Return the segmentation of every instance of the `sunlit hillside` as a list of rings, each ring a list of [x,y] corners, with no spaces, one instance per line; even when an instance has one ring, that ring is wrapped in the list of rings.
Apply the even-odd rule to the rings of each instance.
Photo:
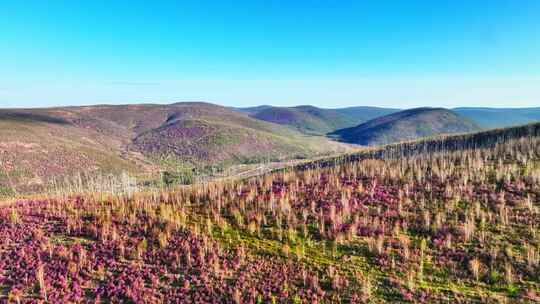
[[[174,189],[156,189],[148,192],[119,195],[89,194],[81,196],[33,199],[3,204],[0,214],[0,300],[15,302],[47,301],[52,302],[84,302],[277,303],[443,302],[489,303],[539,301],[540,230],[540,137],[538,124],[520,128],[436,139],[439,143],[437,150],[421,151],[426,142],[397,145],[329,161],[322,161],[248,179],[212,182]]]

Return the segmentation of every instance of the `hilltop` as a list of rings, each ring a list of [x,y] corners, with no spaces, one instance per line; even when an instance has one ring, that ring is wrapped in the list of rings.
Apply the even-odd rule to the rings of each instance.
[[[174,105],[166,120],[158,127],[148,131],[140,133],[134,138],[133,144],[138,150],[148,154],[174,155],[192,162],[205,162],[236,161],[240,162],[253,160],[274,159],[286,157],[307,157],[331,151],[342,151],[346,148],[331,142],[322,136],[311,137],[279,125],[255,119],[230,110],[224,107],[208,104],[199,104],[195,107],[188,103]]]
[[[540,121],[540,108],[481,108],[463,107],[452,109],[457,113],[473,121],[483,128],[487,129],[494,128],[501,128],[519,125]]]
[[[296,107],[270,107],[262,109],[251,115],[251,117],[261,120],[270,122],[291,127],[305,133],[324,134],[341,127],[354,124],[354,120],[346,117],[336,111],[327,109],[322,109],[311,106],[300,106]]]
[[[241,164],[252,165],[270,161],[278,163],[290,159],[305,159],[354,150],[348,143],[366,145],[379,145],[441,134],[464,133],[497,126],[523,123],[540,119],[539,108],[519,109],[459,108],[454,110],[423,108],[400,111],[396,109],[369,107],[358,107],[327,109],[312,106],[278,107],[266,105],[248,108],[229,108],[202,102],[183,102],[166,105],[158,104],[104,105],[34,109],[0,109],[0,196],[12,194],[13,189],[27,190],[38,189],[50,182],[51,178],[77,177],[77,173],[104,174],[118,175],[124,172],[138,176],[143,180],[153,180],[160,171],[182,172],[188,175],[212,172],[222,173],[227,168]],[[336,142],[332,139],[338,139],[345,143]]]
[[[329,115],[312,116],[308,111],[302,111],[303,106],[295,107],[274,107],[267,105],[260,106],[244,108],[235,108],[236,111],[242,112],[252,116],[256,116],[260,114],[260,119],[272,121],[276,123],[291,126],[302,131],[325,133],[326,132],[332,132],[344,128],[352,127],[376,118],[401,111],[400,109],[363,106],[329,109],[318,108],[310,106],[305,106],[307,108],[315,108],[320,112],[329,112]],[[472,121],[484,129],[502,128],[521,125],[540,121],[540,108],[500,108],[478,107],[459,107],[450,109],[450,110]]]
[[[480,129],[475,123],[449,110],[441,108],[416,108],[395,113],[374,119],[355,127],[343,129],[332,133],[331,135],[345,142],[369,146],[380,145],[438,135],[442,134],[463,133],[476,131]]]
[[[306,105],[291,107],[279,107],[262,105],[262,106],[247,108],[238,108],[237,110],[248,114],[253,118],[287,126],[305,133],[312,134],[325,134],[340,129],[354,126],[371,119],[398,111],[399,110],[373,107],[356,107],[333,109],[318,108],[310,105]]]
[[[154,174],[162,169],[194,168],[209,165],[225,165],[295,158],[304,158],[324,154],[347,151],[351,148],[319,136],[309,136],[279,125],[255,119],[223,107],[207,103],[179,103],[168,105],[107,105],[37,109],[0,110],[0,186],[4,189],[39,187],[48,182],[51,177],[70,176],[78,172],[97,172],[117,174],[125,171],[137,174]]]

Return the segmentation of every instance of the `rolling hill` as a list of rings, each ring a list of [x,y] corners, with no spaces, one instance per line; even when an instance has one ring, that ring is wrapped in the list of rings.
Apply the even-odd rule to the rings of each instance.
[[[404,143],[369,149],[335,159],[326,158],[247,179],[220,180],[178,188],[159,188],[144,192],[87,194],[53,197],[43,194],[28,199],[0,203],[0,302],[5,303],[283,303],[538,303],[540,299],[540,259],[538,254],[540,229],[540,124]]]
[[[146,154],[171,154],[194,163],[201,162],[205,163],[227,161],[245,162],[276,158],[307,157],[331,151],[342,151],[345,147],[339,146],[320,136],[314,137],[305,135],[280,125],[258,120],[241,114],[224,107],[207,104],[198,104],[195,108],[192,104],[185,103],[172,106],[173,110],[161,126],[148,131],[142,132],[133,139],[133,147]]]
[[[475,122],[484,129],[495,128],[501,128],[525,124],[540,121],[540,108],[481,108],[464,107],[452,109],[457,113]]]
[[[401,111],[402,110],[391,108],[369,107],[364,106],[329,109],[316,108],[311,106],[285,107],[274,107],[266,105],[243,108],[237,108],[234,110],[265,120],[280,124],[287,125],[304,132],[313,132],[321,134],[331,132],[343,128],[353,127],[364,122],[383,116]],[[502,128],[521,125],[530,123],[540,121],[540,108],[500,108],[478,107],[458,107],[451,110],[468,119],[474,122],[479,126],[484,129]]]
[[[0,194],[11,189],[28,190],[42,187],[51,177],[72,176],[81,171],[89,172],[98,170],[109,173],[136,172],[145,170],[145,163],[138,162],[140,158],[134,153],[123,152],[122,147],[129,135],[121,131],[117,131],[104,124],[102,128],[90,128],[90,121],[85,126],[75,124],[81,121],[68,110],[43,110],[6,110],[0,111]]]
[[[350,147],[321,136],[327,134],[344,142],[365,145],[378,145],[446,133],[468,132],[478,130],[478,125],[485,129],[525,123],[540,119],[540,108],[517,109],[459,108],[453,110],[422,108],[398,112],[398,110],[372,107],[356,107],[336,109],[324,109],[311,106],[282,107],[264,106],[235,109],[202,102],[189,102],[166,105],[145,104],[127,105],[101,105],[81,107],[64,107],[41,109],[0,109],[0,193],[8,188],[39,188],[53,177],[72,176],[80,171],[118,174],[125,171],[140,175],[154,174],[160,170],[185,166],[189,168],[215,164],[226,166],[235,164],[295,158],[305,158],[337,152],[350,151]]]
[[[400,110],[371,107],[355,107],[335,109],[327,109],[306,105],[291,107],[277,107],[263,106],[236,109],[239,111],[247,114],[254,118],[274,123],[291,127],[304,133],[313,134],[326,134],[339,129],[350,127],[357,125],[368,120],[395,112]]]
[[[352,125],[354,124],[354,120],[344,116],[333,110],[327,109],[322,109],[311,106],[300,106],[298,107],[271,107],[265,108],[251,115],[251,117],[261,120],[270,122],[291,127],[305,133],[324,134],[343,127]]]
[[[331,135],[345,142],[369,146],[386,144],[442,134],[463,133],[476,131],[480,129],[475,123],[449,110],[441,108],[417,108],[403,111],[374,119],[355,127],[343,129],[332,133]]]
[[[253,114],[255,114],[263,110],[270,108],[274,107],[273,106],[267,105],[259,105],[261,106],[245,107],[241,107],[237,108],[233,107],[229,108],[235,111],[252,115]]]
[[[338,113],[355,121],[356,123],[355,125],[380,117],[401,111],[401,109],[391,108],[386,108],[366,106],[359,106],[355,107],[351,107],[339,108],[335,109]]]
[[[334,142],[322,136],[309,136],[286,127],[252,118],[224,107],[206,103],[179,103],[168,105],[108,105],[38,109],[0,110],[0,184],[4,189],[40,187],[48,182],[51,177],[72,176],[78,172],[98,172],[115,174],[126,171],[136,174],[156,173],[166,163],[173,166],[204,166],[210,164],[233,164],[295,158],[302,158],[349,150],[349,146]]]

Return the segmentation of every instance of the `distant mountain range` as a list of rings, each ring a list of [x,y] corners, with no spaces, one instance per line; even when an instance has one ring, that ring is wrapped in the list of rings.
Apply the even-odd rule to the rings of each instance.
[[[270,107],[251,116],[253,117],[262,120],[290,126],[303,132],[318,134],[324,134],[336,129],[345,127],[355,123],[355,120],[341,115],[338,111],[322,109],[310,106],[298,106],[300,107],[287,108]]]
[[[485,108],[463,107],[461,108],[455,108],[452,110],[473,121],[485,129],[501,128],[520,125],[540,121],[540,107],[534,108]]]
[[[345,142],[368,146],[381,145],[444,134],[467,133],[481,130],[481,128],[473,122],[450,110],[439,108],[417,108],[415,109],[405,110],[377,118],[371,120],[354,127],[338,130],[330,134],[340,140]]]
[[[254,118],[286,126],[307,134],[326,134],[343,142],[365,145],[376,145],[385,144],[429,136],[477,131],[483,129],[503,128],[540,121],[540,108],[507,109],[487,108],[466,108],[444,109],[421,108],[404,110],[389,108],[367,107],[355,107],[331,109],[319,108],[312,106],[280,107],[268,106],[235,109]]]
[[[255,118],[288,126],[304,132],[322,134],[330,133],[345,128],[353,127],[370,120],[379,117],[401,111],[401,109],[391,108],[369,107],[353,107],[328,109],[311,106],[283,107],[276,107],[264,105],[262,106],[243,108],[236,108],[235,110],[245,113]],[[525,124],[537,121],[540,121],[540,107],[534,108],[489,108],[459,107],[451,110],[465,118],[467,118],[475,123],[483,129],[501,128]]]
[[[39,109],[0,109],[0,186],[9,184],[12,189],[23,183],[29,187],[41,185],[52,177],[69,176],[81,171],[89,172],[116,173],[126,171],[138,174],[145,173],[155,173],[163,169],[174,169],[178,167],[198,167],[208,165],[254,163],[262,161],[312,157],[331,153],[350,151],[350,147],[321,136],[309,136],[285,126],[256,119],[224,107],[207,103],[179,103],[168,105],[100,105],[84,107],[70,107]]]
[[[40,185],[50,177],[71,175],[79,171],[121,172],[125,171],[143,173],[184,166],[193,167],[218,164],[227,165],[296,158],[308,158],[331,153],[351,151],[352,147],[348,143],[363,145],[377,145],[441,134],[472,132],[482,129],[529,123],[540,119],[540,108],[517,109],[463,108],[452,109],[424,108],[405,110],[371,107],[354,107],[335,109],[326,109],[309,106],[284,107],[262,106],[247,108],[229,108],[203,102],[188,102],[166,105],[145,104],[131,105],[101,105],[82,107],[65,107],[41,109],[0,109],[0,187],[4,184],[18,184],[21,180],[30,185]]]
[[[314,134],[326,134],[339,129],[351,127],[371,119],[398,111],[398,109],[389,109],[373,107],[355,107],[336,109],[326,109],[305,105],[303,106],[287,107],[261,106],[249,108],[242,108],[236,109],[242,112],[247,113],[253,118],[291,127],[305,133]]]

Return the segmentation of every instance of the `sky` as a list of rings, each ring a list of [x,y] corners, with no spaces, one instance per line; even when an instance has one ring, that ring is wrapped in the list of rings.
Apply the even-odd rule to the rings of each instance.
[[[468,106],[513,107],[540,106],[540,0],[421,1],[417,0],[371,1],[256,1],[98,1],[20,1],[0,1],[0,107],[40,107],[72,105],[143,103],[167,103],[199,100],[230,106],[311,104],[329,108],[364,105],[390,107],[441,106],[445,107]]]

